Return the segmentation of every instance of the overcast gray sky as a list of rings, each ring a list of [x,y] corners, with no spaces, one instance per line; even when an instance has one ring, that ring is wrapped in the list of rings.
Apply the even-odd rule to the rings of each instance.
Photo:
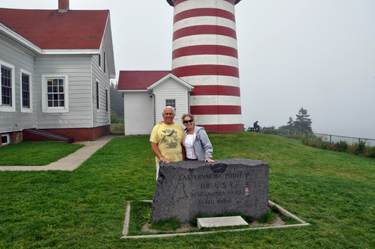
[[[375,138],[375,0],[242,0],[236,7],[236,15],[243,122],[247,128],[257,119],[261,126],[280,126],[286,124],[291,116],[294,121],[298,110],[302,107],[308,111],[312,120],[312,127],[314,132],[357,137]],[[173,10],[165,0],[70,0],[70,9],[109,9],[111,14],[112,28],[117,73],[121,70],[171,70]],[[57,9],[58,0],[0,0],[0,8]]]

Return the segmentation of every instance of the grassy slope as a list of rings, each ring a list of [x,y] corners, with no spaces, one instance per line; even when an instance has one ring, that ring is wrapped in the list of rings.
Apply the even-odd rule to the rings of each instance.
[[[257,248],[299,248],[303,247],[316,248],[373,248],[375,244],[375,160],[342,153],[316,149],[302,145],[300,141],[275,136],[252,133],[218,134],[209,134],[214,147],[214,159],[220,159],[237,157],[262,160],[270,164],[270,199],[313,225],[308,227],[250,231],[198,236],[177,237],[161,239],[128,240],[120,239],[124,217],[126,200],[152,199],[155,183],[155,169],[153,156],[147,137],[131,137],[114,139],[73,172],[0,172],[0,248],[38,248],[42,247],[73,248]]]

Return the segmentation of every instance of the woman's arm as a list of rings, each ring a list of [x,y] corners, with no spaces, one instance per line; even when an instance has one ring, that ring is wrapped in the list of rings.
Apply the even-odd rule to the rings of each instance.
[[[199,132],[200,139],[202,143],[204,151],[205,157],[205,161],[208,162],[214,162],[214,160],[211,160],[213,151],[213,148],[211,143],[205,130],[203,129],[201,129],[197,132]]]
[[[187,160],[186,159],[186,150],[183,144],[181,144],[182,149],[182,153],[183,161]]]

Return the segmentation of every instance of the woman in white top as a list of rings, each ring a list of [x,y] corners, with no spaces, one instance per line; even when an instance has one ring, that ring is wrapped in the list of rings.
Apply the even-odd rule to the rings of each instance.
[[[212,158],[213,148],[211,143],[203,127],[195,126],[194,121],[194,116],[190,114],[184,114],[182,118],[184,126],[186,127],[185,132],[184,144],[186,153],[186,160],[195,160],[209,162],[215,162],[210,158]]]

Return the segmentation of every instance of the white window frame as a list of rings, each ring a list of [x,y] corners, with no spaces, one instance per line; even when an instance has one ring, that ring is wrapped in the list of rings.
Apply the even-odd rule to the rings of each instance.
[[[20,69],[20,100],[21,112],[26,113],[31,113],[33,110],[33,80],[31,72],[24,70],[25,69]],[[22,75],[24,74],[29,76],[29,95],[30,107],[28,108],[23,107],[23,96],[22,85]]]
[[[106,113],[108,113],[110,109],[109,106],[110,102],[109,104],[109,89],[108,88],[104,89],[106,90],[106,94],[105,98],[106,96],[105,103],[105,109]]]
[[[42,75],[42,112],[47,113],[60,113],[69,112],[69,77],[68,75],[54,74],[45,74],[47,75]],[[59,79],[64,79],[64,107],[48,107],[47,86],[47,79],[50,79],[48,78]]]
[[[106,60],[107,62],[106,55],[106,51],[103,51],[103,72],[106,73],[106,62],[107,64]]]
[[[2,143],[2,146],[5,146],[10,144],[10,135],[8,134],[1,134],[1,139],[3,137],[7,137],[7,143]]]
[[[176,113],[176,99],[165,99],[165,106],[172,106],[174,109],[175,115]],[[174,101],[174,106],[172,105],[167,104],[167,101]]]
[[[95,89],[96,93],[95,98],[95,105],[97,113],[101,112],[100,111],[101,102],[100,99],[100,83],[98,79],[96,79],[95,84]]]
[[[11,78],[12,98],[12,102],[11,106],[3,105],[2,102],[2,91],[1,76],[0,79],[0,111],[7,112],[15,112],[15,107],[16,103],[15,98],[15,66],[0,60],[0,68],[3,66],[8,68],[11,69]]]

